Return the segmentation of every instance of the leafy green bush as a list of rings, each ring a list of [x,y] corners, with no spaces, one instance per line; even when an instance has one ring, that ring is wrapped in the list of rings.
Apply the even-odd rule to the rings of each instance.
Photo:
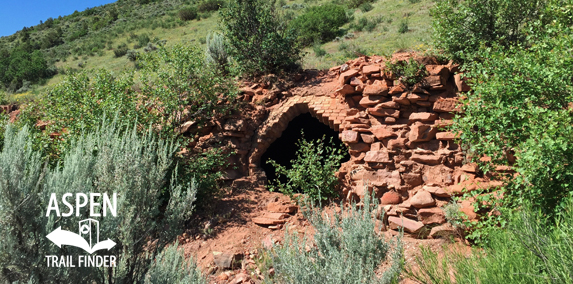
[[[287,27],[286,23],[275,10],[274,4],[263,0],[239,0],[230,2],[228,6],[220,11],[222,27],[230,48],[228,52],[238,64],[239,69],[247,75],[285,71],[290,71],[298,68],[301,57],[301,48],[297,42],[297,35],[295,31]]]
[[[326,4],[319,6],[315,6],[308,8],[306,12],[296,18],[290,23],[291,27],[297,31],[299,35],[299,39],[302,44],[306,46],[313,44],[315,41],[326,42],[335,38],[339,33],[339,28],[349,21],[344,7],[333,4]]]
[[[0,155],[0,236],[3,240],[0,246],[0,280],[10,282],[31,280],[31,283],[130,283],[142,281],[154,256],[182,230],[192,211],[197,188],[194,182],[187,183],[181,182],[172,174],[174,153],[179,149],[175,143],[158,139],[150,131],[144,136],[137,135],[134,128],[124,128],[104,120],[96,131],[83,134],[71,143],[71,147],[62,156],[61,163],[54,167],[46,166],[39,151],[33,150],[32,141],[33,137],[26,126],[19,131],[11,125],[6,129],[4,147]],[[57,247],[44,237],[59,227],[76,228],[79,220],[89,217],[98,221],[100,235],[115,241],[116,245],[111,252],[118,256],[116,268],[79,267],[75,269],[55,269],[45,266],[46,255],[67,255],[77,253],[75,248],[68,246]],[[73,197],[67,199],[73,204],[77,202],[75,193],[117,193],[117,217],[89,215],[90,208],[76,208],[80,214],[62,218],[53,213],[46,217],[45,211],[52,194],[60,197],[69,192]],[[151,239],[154,243],[152,250],[148,243]]]
[[[43,53],[37,50],[32,50],[24,45],[25,46],[20,46],[10,51],[6,49],[0,49],[0,84],[5,88],[12,92],[22,87],[24,81],[37,82],[43,78],[46,78],[52,75],[47,72],[48,67],[48,63],[43,54]]]
[[[386,66],[391,73],[399,80],[403,83],[410,86],[422,81],[422,80],[427,74],[427,73],[424,63],[419,63],[415,60],[411,58],[407,60],[399,61],[394,63],[390,61],[386,61]]]
[[[550,17],[543,16],[548,10],[544,8],[548,3],[555,2],[560,6],[559,1],[519,0],[514,1],[504,0],[471,0],[467,1],[449,0],[439,0],[431,11],[431,15],[433,19],[432,25],[434,30],[434,41],[437,46],[458,60],[466,58],[470,59],[474,56],[479,56],[478,51],[481,45],[489,46],[500,45],[505,47],[522,45],[526,43],[527,34],[531,32],[532,24],[543,19],[543,24],[537,26],[542,27],[550,21]]]
[[[224,4],[225,2],[222,0],[202,0],[197,6],[197,10],[200,12],[205,12],[216,11],[220,9]]]
[[[408,274],[423,283],[445,284],[460,283],[523,283],[528,284],[547,283],[573,283],[573,252],[573,207],[570,202],[557,222],[558,226],[547,227],[543,216],[537,211],[528,207],[523,208],[509,225],[507,229],[497,228],[488,235],[485,247],[475,249],[470,257],[455,251],[440,252],[440,258],[437,252],[433,252],[428,248],[423,248],[420,256],[415,257],[416,268],[408,267]]]
[[[315,54],[315,56],[320,57],[322,57],[326,55],[327,53],[327,51],[323,49],[319,43],[315,43],[313,46],[313,50]]]
[[[346,4],[348,8],[358,8],[366,3],[371,3],[375,1],[373,0],[351,0],[342,2]]]
[[[126,43],[123,43],[119,45],[113,50],[115,58],[116,57],[121,57],[127,54],[128,50],[128,47]]]
[[[402,20],[399,25],[398,32],[402,34],[408,32],[409,30],[408,21],[406,20]]]
[[[375,229],[375,220],[372,216],[378,206],[371,203],[372,198],[366,195],[363,206],[359,207],[354,204],[340,213],[325,213],[319,208],[311,208],[302,212],[314,227],[315,231],[313,239],[301,238],[295,234],[287,231],[283,245],[277,245],[268,253],[271,257],[273,266],[275,270],[274,283],[291,283],[295,284],[318,283],[346,284],[395,283],[402,269],[402,246],[400,238],[390,244],[381,239],[380,235]],[[389,266],[380,277],[376,273],[380,264],[389,257]]]
[[[270,191],[278,190],[286,194],[291,195],[298,192],[305,193],[312,200],[326,200],[339,194],[336,190],[338,183],[338,178],[333,174],[339,169],[343,156],[343,149],[338,149],[333,146],[327,145],[325,145],[324,136],[321,140],[308,141],[303,138],[297,142],[298,149],[296,154],[297,158],[292,161],[292,168],[288,169],[273,160],[269,160],[268,163],[274,166],[276,171],[277,177],[284,176],[287,178],[287,184],[282,184],[278,178],[269,187]]]
[[[145,279],[145,284],[179,283],[186,284],[206,284],[207,282],[206,278],[202,275],[196,264],[191,257],[190,259],[186,260],[183,251],[178,249],[178,243],[170,246],[165,249],[157,256],[155,261],[147,273]]]
[[[350,28],[360,32],[361,31],[365,30],[369,32],[372,32],[381,21],[382,23],[382,17],[377,17],[370,19],[369,18],[371,17],[361,17],[355,22],[357,23],[351,23]]]
[[[188,21],[193,20],[197,18],[197,9],[194,7],[189,7],[179,10],[178,15],[179,19],[183,21]]]
[[[371,11],[374,7],[373,6],[370,2],[366,2],[366,3],[361,4],[359,7],[360,10],[364,13]]]

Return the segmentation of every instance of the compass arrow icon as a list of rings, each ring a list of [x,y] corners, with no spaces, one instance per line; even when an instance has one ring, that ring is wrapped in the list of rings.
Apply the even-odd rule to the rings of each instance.
[[[62,245],[68,245],[77,247],[82,249],[88,253],[91,254],[96,251],[104,249],[108,250],[114,247],[116,244],[115,242],[109,239],[104,241],[96,243],[91,249],[86,240],[79,235],[70,231],[62,230],[61,226],[46,236],[48,239],[61,248]]]

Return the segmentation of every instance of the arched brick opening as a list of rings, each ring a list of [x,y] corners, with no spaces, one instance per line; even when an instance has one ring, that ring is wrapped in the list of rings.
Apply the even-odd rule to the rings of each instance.
[[[267,162],[271,159],[288,168],[291,168],[291,160],[295,159],[298,148],[297,143],[303,136],[303,131],[305,140],[316,140],[324,137],[327,143],[332,140],[335,147],[343,147],[344,143],[339,138],[339,133],[312,116],[310,113],[302,113],[289,122],[287,127],[275,141],[266,149],[261,158],[260,166],[265,171],[268,181],[274,180],[276,176],[274,167]],[[343,162],[348,161],[350,157],[347,152],[347,156]],[[287,183],[286,178],[282,177],[281,182]]]
[[[335,133],[339,133],[339,127],[346,115],[347,106],[344,101],[340,101],[334,98],[322,96],[313,96],[309,97],[302,97],[292,98],[286,101],[279,107],[272,110],[264,124],[256,131],[251,150],[249,154],[249,166],[251,174],[262,171],[261,166],[262,166],[261,159],[263,155],[275,140],[279,138],[288,126],[291,121],[302,114],[309,113],[312,117],[331,129]]]

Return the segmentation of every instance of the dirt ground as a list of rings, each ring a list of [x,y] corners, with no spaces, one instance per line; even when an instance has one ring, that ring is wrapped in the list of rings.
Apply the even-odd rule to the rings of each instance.
[[[280,193],[268,191],[265,187],[248,187],[228,189],[223,197],[219,198],[206,210],[198,212],[186,233],[179,236],[179,242],[184,249],[186,257],[192,257],[198,264],[202,271],[208,275],[210,283],[224,284],[231,283],[260,283],[268,272],[260,257],[260,253],[264,248],[282,242],[287,225],[291,232],[296,231],[300,233],[312,234],[312,227],[299,210],[286,219],[286,223],[273,229],[258,225],[253,222],[253,218],[259,217],[267,213],[267,205],[272,202],[292,202],[289,197]],[[455,246],[469,252],[469,247],[462,242],[443,239],[416,239],[406,234],[403,238],[404,254],[406,265],[413,265],[415,256],[419,253],[421,246],[428,246],[434,251],[442,251],[447,247]],[[235,260],[232,268],[222,269],[215,264],[215,255],[235,256]],[[381,233],[385,239],[389,239],[397,235],[397,231],[388,230]],[[403,276],[400,283],[420,283]]]

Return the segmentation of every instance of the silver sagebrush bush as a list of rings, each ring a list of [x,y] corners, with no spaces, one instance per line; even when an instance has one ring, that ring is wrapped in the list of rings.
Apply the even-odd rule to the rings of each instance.
[[[367,195],[362,206],[353,205],[339,213],[324,213],[318,208],[312,206],[304,213],[315,229],[314,239],[301,238],[294,233],[286,232],[284,245],[274,247],[270,254],[272,258],[272,264],[276,272],[275,277],[271,280],[275,283],[310,283],[349,284],[390,283],[396,280],[402,270],[402,245],[399,238],[390,243],[382,239],[379,233],[375,231],[375,220],[372,216],[378,204],[372,203]],[[381,263],[389,257],[390,265],[380,278],[376,273]]]
[[[206,284],[207,282],[205,276],[204,278],[193,259],[186,260],[183,251],[178,249],[178,244],[176,244],[168,247],[159,254],[148,272],[145,279],[145,284],[158,284],[167,283],[190,284]]]
[[[190,218],[197,189],[194,180],[185,185],[170,173],[174,171],[173,156],[178,147],[173,143],[156,138],[150,131],[144,136],[137,135],[135,131],[105,121],[97,131],[83,135],[73,143],[56,166],[49,166],[43,163],[40,153],[32,148],[32,136],[26,126],[20,131],[9,125],[6,129],[4,147],[0,153],[0,244],[0,282],[12,282],[30,279],[34,283],[132,283],[142,281],[154,256],[183,229],[184,222]],[[79,220],[89,217],[100,222],[99,237],[112,239],[118,244],[108,252],[117,256],[118,268],[84,268],[66,269],[48,268],[45,255],[60,255],[83,254],[82,250],[69,246],[59,248],[47,239],[46,235],[58,228],[75,231]],[[52,215],[45,217],[51,193],[61,197],[65,193],[71,193],[70,204],[76,204],[76,193],[117,193],[117,217],[90,217],[88,206],[82,208],[79,215],[62,218]],[[61,208],[64,213],[68,208]]]

